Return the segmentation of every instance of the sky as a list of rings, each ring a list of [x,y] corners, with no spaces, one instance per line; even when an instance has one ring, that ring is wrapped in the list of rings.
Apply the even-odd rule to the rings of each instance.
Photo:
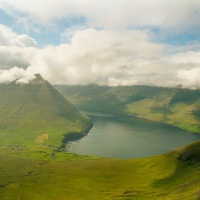
[[[0,83],[10,82],[17,79],[19,83],[26,83],[34,78],[34,74],[39,73],[52,84],[84,85],[93,84],[114,86],[123,85],[148,85],[168,87],[180,87],[196,89],[200,89],[200,0],[142,0],[138,1],[134,0],[36,0],[0,0]]]

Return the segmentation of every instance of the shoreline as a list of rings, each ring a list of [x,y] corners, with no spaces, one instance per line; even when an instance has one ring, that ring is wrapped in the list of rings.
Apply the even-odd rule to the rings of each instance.
[[[64,133],[64,137],[62,141],[61,149],[65,148],[67,144],[68,143],[72,141],[74,141],[78,139],[82,138],[88,135],[89,131],[91,130],[93,126],[93,122],[92,121],[85,131],[81,132],[73,132],[65,134]]]

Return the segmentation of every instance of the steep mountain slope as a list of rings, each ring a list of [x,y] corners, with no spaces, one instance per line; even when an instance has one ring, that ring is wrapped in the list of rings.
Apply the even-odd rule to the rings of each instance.
[[[0,88],[0,130],[1,142],[3,141],[9,143],[13,140],[13,143],[17,142],[25,143],[23,142],[58,144],[62,142],[64,134],[73,133],[75,132],[84,134],[88,131],[91,126],[91,123],[89,119],[78,112],[72,104],[70,103],[47,82],[40,75],[36,75],[36,78],[28,84],[19,84],[15,81],[11,83]]]
[[[110,87],[106,87],[98,86],[92,85],[94,86],[55,86],[63,95],[70,99],[70,101],[77,105],[78,108],[88,111],[97,111],[114,113],[119,114],[132,115],[147,119],[177,126],[191,131],[200,132],[200,90],[193,90],[177,88],[149,87],[151,86],[130,86]]]

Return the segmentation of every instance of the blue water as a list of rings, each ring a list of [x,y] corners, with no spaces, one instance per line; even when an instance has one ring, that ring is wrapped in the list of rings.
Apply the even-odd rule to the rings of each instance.
[[[72,142],[66,145],[66,150],[69,152],[87,155],[99,156],[103,157],[114,158],[132,158],[145,157],[153,155],[161,154],[169,151],[175,148],[183,146],[193,142],[200,139],[200,134],[191,133],[178,128],[137,118],[132,118],[132,121],[128,118],[114,116],[110,115],[106,115],[98,113],[90,113],[89,117],[90,117],[94,124],[88,135],[78,140]]]

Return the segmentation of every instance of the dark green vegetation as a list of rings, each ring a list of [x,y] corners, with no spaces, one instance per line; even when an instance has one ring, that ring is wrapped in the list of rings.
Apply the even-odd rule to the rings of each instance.
[[[89,119],[78,112],[71,103],[70,103],[59,93],[46,81],[42,79],[41,75],[36,75],[36,78],[28,84],[17,84],[16,81],[0,87],[0,145],[22,145],[28,147],[39,144],[54,145],[61,146],[65,135],[76,133],[83,136],[91,128],[92,124]]]
[[[89,86],[55,86],[58,90],[80,109],[88,111],[95,111],[127,115],[131,116],[131,115],[159,122],[173,125],[187,130],[196,132],[200,133],[200,90],[193,90],[177,88],[149,87],[151,86],[128,86],[112,87],[98,86],[93,85]]]
[[[0,189],[1,199],[11,199],[19,200],[23,199],[30,200],[35,200],[39,199],[46,200],[50,199],[61,200],[65,199],[76,200],[96,199],[105,200],[113,199],[120,200],[144,199],[149,200],[164,200],[168,199],[179,200],[196,200],[200,198],[200,164],[199,160],[200,150],[200,142],[197,142],[184,148],[162,155],[146,158],[126,160],[108,159],[96,159],[65,153],[56,153],[54,158],[46,157],[47,152],[42,146],[39,152],[22,151],[5,147],[0,149]]]

